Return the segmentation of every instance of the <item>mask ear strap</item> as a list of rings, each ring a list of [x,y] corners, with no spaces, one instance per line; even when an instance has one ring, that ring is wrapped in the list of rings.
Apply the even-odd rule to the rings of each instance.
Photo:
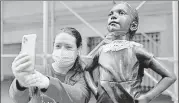
[[[78,56],[82,55],[81,54],[81,51],[79,49],[78,51]]]
[[[77,51],[79,53],[76,55],[80,56],[81,54],[82,47],[80,46]]]

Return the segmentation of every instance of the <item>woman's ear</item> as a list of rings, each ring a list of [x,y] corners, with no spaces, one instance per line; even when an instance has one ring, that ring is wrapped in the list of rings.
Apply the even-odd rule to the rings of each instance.
[[[130,26],[130,30],[133,31],[137,31],[138,27],[138,22],[137,21],[133,21]]]

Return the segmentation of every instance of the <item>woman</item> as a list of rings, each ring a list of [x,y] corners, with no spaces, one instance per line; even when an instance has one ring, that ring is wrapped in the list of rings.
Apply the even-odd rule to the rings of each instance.
[[[69,27],[62,29],[55,39],[52,57],[54,61],[48,68],[45,68],[46,70],[39,72],[35,70],[35,72],[31,73],[32,67],[31,69],[27,68],[31,65],[31,62],[30,57],[26,54],[19,54],[15,59],[12,64],[12,70],[15,77],[15,78],[10,87],[9,93],[11,98],[13,99],[15,103],[41,103],[39,102],[46,103],[86,103],[89,101],[90,95],[85,81],[83,72],[84,64],[81,60],[79,54],[82,43],[82,39],[80,34],[76,29]],[[28,91],[32,91],[32,93],[30,92]],[[32,88],[33,86],[33,89],[29,89]]]
[[[111,10],[109,14],[108,21],[108,28],[109,34],[106,38],[112,41],[111,42],[100,47],[99,52],[94,56],[92,64],[87,65],[85,75],[86,79],[89,86],[93,92],[97,100],[97,103],[148,103],[163,92],[165,90],[172,84],[175,82],[176,78],[173,74],[166,69],[152,54],[145,51],[141,44],[132,41],[132,37],[133,37],[138,28],[138,12],[127,3],[122,2],[115,5]],[[163,77],[154,88],[145,94],[141,94],[141,92],[139,88],[141,84],[144,73],[144,68],[151,69]],[[98,74],[93,76],[94,70],[98,70]],[[98,79],[92,79],[96,77]]]

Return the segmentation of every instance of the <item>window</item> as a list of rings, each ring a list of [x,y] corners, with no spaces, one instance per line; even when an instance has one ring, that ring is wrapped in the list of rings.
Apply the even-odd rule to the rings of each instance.
[[[19,54],[19,53],[21,49],[21,43],[14,43],[12,44],[3,44],[3,54]]]
[[[155,44],[154,44],[144,36],[140,33],[139,33],[135,34],[135,35],[133,39],[133,41],[143,44],[144,48],[145,48],[150,52],[154,54],[155,56],[159,56],[159,47],[155,46]],[[144,33],[153,40],[154,40],[155,43],[156,41],[156,44],[160,44],[160,32],[152,32],[148,33]]]
[[[94,49],[103,39],[100,37],[88,37],[87,42],[88,49],[88,53]]]

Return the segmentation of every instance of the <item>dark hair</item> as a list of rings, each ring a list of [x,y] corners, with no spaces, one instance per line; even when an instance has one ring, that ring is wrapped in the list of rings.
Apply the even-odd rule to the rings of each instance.
[[[70,27],[66,27],[61,29],[60,28],[60,32],[64,32],[69,34],[75,37],[76,39],[76,43],[78,49],[82,44],[82,39],[81,34],[74,28]],[[58,33],[58,35],[59,35],[59,34]]]

